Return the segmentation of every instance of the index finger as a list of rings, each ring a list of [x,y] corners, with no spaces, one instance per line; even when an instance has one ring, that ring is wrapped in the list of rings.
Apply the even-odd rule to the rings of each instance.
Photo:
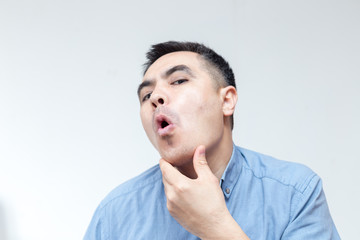
[[[184,180],[186,177],[178,171],[178,170],[165,160],[164,159],[160,159],[159,165],[163,176],[163,180],[167,182],[168,184],[173,185],[174,185],[179,182]]]

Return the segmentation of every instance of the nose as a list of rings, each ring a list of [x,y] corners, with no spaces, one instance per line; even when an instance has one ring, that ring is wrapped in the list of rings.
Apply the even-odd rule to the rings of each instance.
[[[164,94],[156,93],[153,92],[151,95],[151,102],[154,108],[156,108],[161,105],[164,105],[167,101],[167,99],[165,95]]]

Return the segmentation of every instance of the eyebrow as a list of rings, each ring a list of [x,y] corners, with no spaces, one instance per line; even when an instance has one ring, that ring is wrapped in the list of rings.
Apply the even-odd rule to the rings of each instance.
[[[177,65],[173,67],[172,67],[166,71],[163,75],[166,78],[173,74],[173,73],[178,71],[182,71],[188,74],[192,77],[194,77],[194,75],[190,68],[188,66],[184,65]],[[143,88],[148,86],[152,86],[155,84],[154,80],[144,80],[139,86],[137,92],[137,93],[140,98],[140,93]]]
[[[164,75],[166,77],[168,77],[175,72],[180,71],[186,72],[188,74],[193,77],[194,76],[191,70],[188,66],[184,65],[177,65],[167,70]]]
[[[139,86],[137,91],[138,97],[140,97],[140,93],[143,88],[148,86],[152,86],[154,85],[154,81],[152,80],[146,80],[142,82]]]

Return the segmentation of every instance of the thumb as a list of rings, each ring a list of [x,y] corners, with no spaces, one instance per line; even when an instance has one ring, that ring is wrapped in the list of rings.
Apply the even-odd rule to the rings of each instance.
[[[212,173],[208,165],[205,154],[205,146],[201,145],[196,148],[193,159],[193,163],[196,174],[197,172],[198,177],[205,174]]]

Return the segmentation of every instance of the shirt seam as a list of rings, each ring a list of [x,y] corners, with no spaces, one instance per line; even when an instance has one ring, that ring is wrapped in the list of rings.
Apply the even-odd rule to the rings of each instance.
[[[290,209],[289,223],[290,223],[294,216],[295,212],[295,211],[298,207],[300,203],[304,197],[304,192],[311,187],[310,186],[310,185],[312,181],[313,181],[316,176],[316,174],[314,174],[310,179],[308,183],[303,192],[298,192],[301,193],[296,196],[296,201],[294,198],[294,204],[292,204],[293,208]]]
[[[243,165],[243,168],[250,171],[254,177],[258,178],[259,179],[270,179],[279,183],[285,186],[289,186],[293,188],[294,190],[303,194],[304,192],[307,188],[312,179],[317,175],[314,173],[309,174],[303,182],[302,181],[301,187],[307,183],[307,185],[303,190],[299,189],[300,187],[296,187],[296,186],[290,183],[287,184],[278,179],[272,177],[266,176],[258,176],[254,173],[253,169],[252,169],[248,167]]]

